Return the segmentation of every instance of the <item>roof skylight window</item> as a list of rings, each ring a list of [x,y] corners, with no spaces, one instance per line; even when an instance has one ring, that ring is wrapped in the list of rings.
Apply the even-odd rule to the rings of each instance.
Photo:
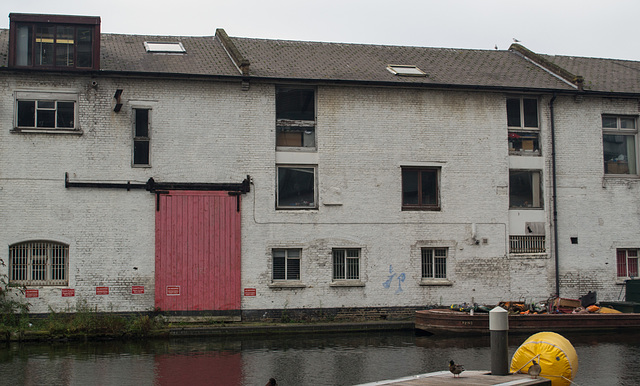
[[[424,77],[428,75],[416,66],[414,65],[395,65],[391,64],[386,67],[392,74],[400,76],[411,76]]]
[[[186,51],[181,42],[144,42],[144,46],[147,52],[160,53],[185,53]]]

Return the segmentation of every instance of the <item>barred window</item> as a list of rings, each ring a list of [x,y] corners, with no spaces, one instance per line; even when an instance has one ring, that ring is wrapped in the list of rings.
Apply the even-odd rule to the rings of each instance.
[[[360,256],[360,249],[333,249],[333,280],[359,280],[360,278],[359,274]]]
[[[11,283],[26,285],[68,285],[69,246],[65,244],[48,241],[30,241],[11,245],[9,248],[9,279]]]
[[[638,276],[639,269],[638,268],[638,249],[617,249],[616,253],[617,261],[617,277],[622,277],[624,278],[629,277],[633,278]]]
[[[446,266],[447,248],[422,248],[422,278],[446,278]]]

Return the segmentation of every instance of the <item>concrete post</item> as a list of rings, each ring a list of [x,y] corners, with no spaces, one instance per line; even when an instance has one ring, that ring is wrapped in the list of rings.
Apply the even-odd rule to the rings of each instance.
[[[509,375],[508,344],[508,312],[504,309],[498,306],[493,309],[489,312],[489,323],[491,346],[491,375]]]

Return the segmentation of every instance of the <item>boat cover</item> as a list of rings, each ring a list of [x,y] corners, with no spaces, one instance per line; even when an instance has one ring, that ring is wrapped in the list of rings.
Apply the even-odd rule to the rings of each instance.
[[[513,356],[511,363],[511,372],[521,372],[526,374],[529,367],[533,364],[530,360],[535,359],[539,363],[542,369],[540,376],[551,380],[553,386],[570,385],[573,378],[577,373],[578,367],[578,360],[576,351],[570,342],[562,336],[553,332],[540,332],[531,336],[518,348]]]

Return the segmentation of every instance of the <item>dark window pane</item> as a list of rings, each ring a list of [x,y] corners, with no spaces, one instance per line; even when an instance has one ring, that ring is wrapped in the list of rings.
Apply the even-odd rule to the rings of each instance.
[[[148,127],[149,121],[149,110],[145,109],[135,109],[135,137],[149,137],[149,131]]]
[[[538,127],[538,120],[537,99],[523,99],[524,121],[524,127]]]
[[[17,123],[19,127],[35,127],[35,101],[18,101],[18,121]]]
[[[278,170],[278,206],[315,207],[315,193],[314,168],[290,168],[280,167]]]
[[[421,197],[421,205],[437,205],[437,173],[431,171],[425,172],[427,171],[421,173],[421,188],[422,192]]]
[[[55,110],[47,110],[37,109],[37,127],[50,128],[55,128]]]
[[[520,99],[514,99],[507,99],[507,112],[508,126],[513,127],[521,127],[520,112]]]
[[[302,89],[279,87],[276,91],[276,119],[306,120],[315,121],[315,90],[311,89]]]
[[[273,280],[285,280],[285,250],[273,250]]]
[[[77,30],[77,67],[92,67],[92,38],[93,32],[92,28],[79,27]]]
[[[53,65],[54,53],[54,35],[55,27],[38,26],[36,29],[36,34],[35,38],[36,44],[36,65]]]
[[[617,118],[615,117],[611,117],[603,116],[602,119],[602,127],[605,128],[617,128]]]
[[[345,250],[333,250],[333,279],[345,279]]]
[[[74,110],[75,102],[57,102],[57,127],[64,128],[74,128]]]
[[[56,66],[74,66],[74,60],[75,32],[74,27],[64,26],[58,26],[56,33],[56,42],[55,46],[56,52]]]
[[[540,173],[535,171],[517,171],[511,170],[509,177],[510,207],[517,208],[542,208],[542,194]]]
[[[418,184],[419,172],[415,170],[403,170],[402,175],[403,205],[419,205]]]
[[[300,278],[300,259],[298,258],[289,258],[287,261],[287,280],[299,280]]]
[[[149,165],[149,141],[145,140],[134,140],[134,165]]]

